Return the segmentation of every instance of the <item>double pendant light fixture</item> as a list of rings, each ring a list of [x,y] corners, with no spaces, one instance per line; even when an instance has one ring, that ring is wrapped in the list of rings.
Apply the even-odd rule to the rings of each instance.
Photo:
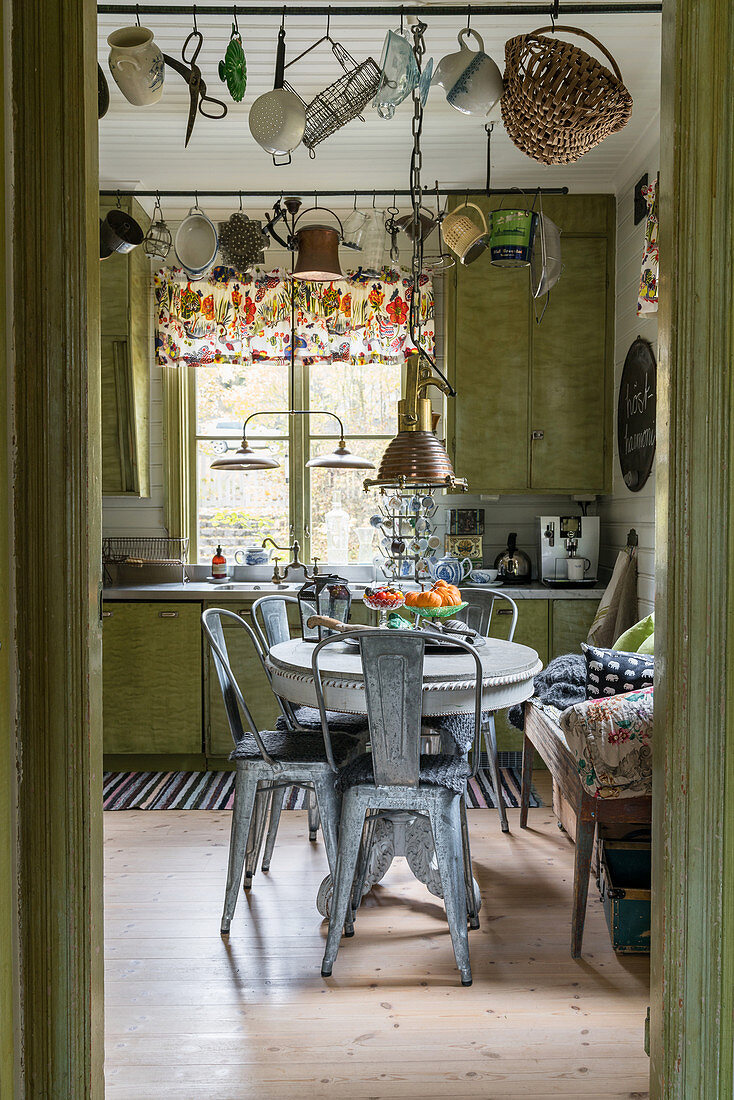
[[[250,447],[247,437],[247,424],[256,417],[272,415],[305,416],[322,415],[332,417],[339,425],[340,437],[338,445],[334,452],[311,459],[305,464],[309,468],[321,468],[342,470],[359,469],[374,469],[374,464],[368,459],[352,454],[346,447],[343,423],[337,415],[325,410],[264,410],[254,412],[247,417],[243,426],[243,438],[239,449],[231,456],[225,455],[211,463],[211,469],[238,471],[249,471],[279,468],[280,464],[267,448],[254,450]]]

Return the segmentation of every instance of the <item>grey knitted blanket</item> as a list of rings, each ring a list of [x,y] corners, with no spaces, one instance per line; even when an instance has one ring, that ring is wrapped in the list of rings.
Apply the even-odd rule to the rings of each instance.
[[[534,699],[562,710],[586,699],[586,661],[582,654],[570,654],[557,657],[550,661],[547,667],[534,678]],[[519,704],[508,710],[508,720],[516,729],[523,730],[524,726],[523,704]]]

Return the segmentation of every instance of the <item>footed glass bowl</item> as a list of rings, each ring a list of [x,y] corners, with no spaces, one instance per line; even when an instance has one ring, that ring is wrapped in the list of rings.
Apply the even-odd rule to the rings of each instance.
[[[411,605],[405,609],[419,617],[432,619],[437,618],[441,619],[450,617],[468,606],[468,602],[463,602],[457,605],[433,607],[421,607]]]
[[[364,605],[370,609],[379,612],[379,626],[383,628],[387,627],[387,612],[395,611],[403,606],[405,597],[401,591],[385,587],[381,589],[370,590],[370,594],[365,593],[362,598]]]

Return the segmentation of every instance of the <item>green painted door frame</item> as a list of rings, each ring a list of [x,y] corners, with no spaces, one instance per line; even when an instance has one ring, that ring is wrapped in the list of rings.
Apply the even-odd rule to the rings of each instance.
[[[18,985],[8,1021],[8,990],[3,987],[2,1096],[62,1100],[103,1097],[101,632],[99,616],[101,501],[96,13],[93,0],[3,0],[8,102],[3,185],[9,199],[3,289],[8,295],[8,404],[3,403],[2,450],[9,463],[9,481],[3,483],[3,522],[10,528],[11,542],[0,541],[0,593],[7,577],[10,585],[8,629],[1,634],[3,662],[12,661],[10,706],[3,700],[3,747],[14,759],[9,808],[7,785],[0,787],[1,821],[11,831],[7,846],[12,862],[13,911],[9,928],[4,907],[0,919],[3,952],[11,945]],[[9,1068],[5,1062],[6,1044],[14,1042]]]
[[[730,0],[664,0],[661,115],[660,280],[658,459],[656,479],[656,735],[654,743],[653,984],[651,1024],[651,1096],[687,1100],[715,1100],[732,1096],[732,1014],[734,1007],[734,432],[734,71],[734,6]]]
[[[8,615],[1,637],[0,683],[14,682],[18,696],[2,717],[3,769],[0,773],[0,828],[9,841],[0,901],[0,938],[13,990],[0,989],[2,1097],[102,1098],[100,633],[96,607],[101,507],[100,494],[97,237],[96,40],[92,0],[5,0],[14,108],[4,147],[14,155],[4,179],[22,199],[11,208],[4,265],[15,336],[8,376],[15,421],[1,420],[0,501],[18,536],[17,569],[12,571],[12,540],[0,535],[0,602]],[[732,1095],[732,1017],[734,988],[734,658],[729,638],[734,636],[734,389],[732,382],[734,267],[732,216],[734,205],[734,9],[729,0],[664,0],[661,202],[660,420],[658,477],[657,734],[655,741],[655,831],[651,1097],[670,1100],[715,1100]],[[6,483],[3,466],[12,451],[14,431],[18,458]]]

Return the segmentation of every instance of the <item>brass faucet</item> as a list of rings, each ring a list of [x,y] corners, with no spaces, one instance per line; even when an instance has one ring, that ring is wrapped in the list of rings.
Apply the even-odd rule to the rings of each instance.
[[[289,550],[293,556],[291,561],[286,564],[281,575],[278,563],[280,559],[275,558],[275,568],[271,579],[273,584],[278,584],[286,580],[290,569],[302,569],[304,574],[305,579],[309,580],[316,576],[318,572],[317,564],[316,563],[318,559],[314,559],[313,573],[309,573],[306,564],[301,561],[299,556],[300,552],[300,544],[296,538],[291,546],[282,546],[275,543],[271,536],[266,536],[262,542],[262,547],[265,548],[269,542],[275,548],[281,550]]]

